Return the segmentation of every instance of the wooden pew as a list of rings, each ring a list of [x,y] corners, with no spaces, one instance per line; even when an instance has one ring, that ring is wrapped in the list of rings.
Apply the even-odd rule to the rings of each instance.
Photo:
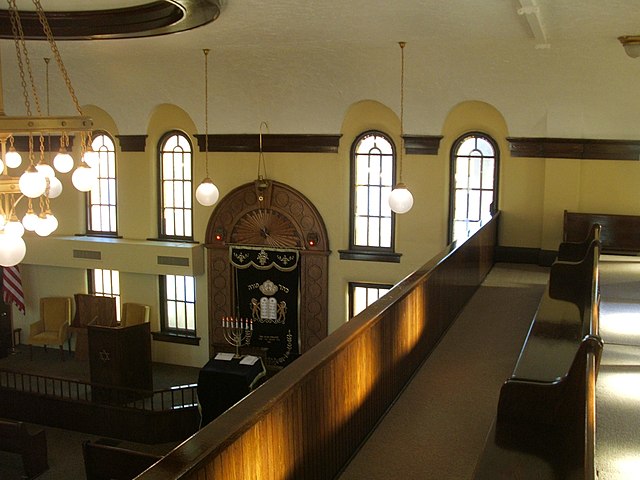
[[[86,478],[88,480],[131,480],[161,458],[160,456],[104,444],[98,442],[84,441],[82,447]]]
[[[39,429],[33,432],[29,431],[26,424],[22,422],[4,419],[0,419],[0,450],[7,452],[18,454],[22,457],[23,466],[26,478],[34,478],[41,474],[49,468],[48,464],[47,453],[46,433],[43,429]]]
[[[563,221],[563,242],[577,242],[585,238],[592,225],[597,224],[601,225],[601,249],[603,253],[622,254],[636,254],[640,252],[640,216],[631,215],[570,212],[565,210]]]
[[[595,476],[593,454],[595,443],[595,378],[603,345],[598,335],[598,277],[599,241],[593,238],[583,259],[578,262],[557,261],[551,268],[549,283],[532,323],[511,377],[505,381],[500,392],[496,419],[487,440],[484,451],[476,467],[475,480],[484,480],[505,478],[532,479],[591,479]]]

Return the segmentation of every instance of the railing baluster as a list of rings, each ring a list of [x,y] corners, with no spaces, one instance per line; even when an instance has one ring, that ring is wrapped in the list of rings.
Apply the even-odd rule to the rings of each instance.
[[[107,398],[101,398],[103,403],[122,408],[130,408],[154,412],[195,406],[197,384],[188,384],[155,391],[149,397],[148,392],[132,389],[109,387],[102,387],[100,392],[106,392]],[[86,402],[91,401],[91,393],[94,387],[91,383],[19,372],[0,368],[0,387],[48,396]],[[190,398],[189,403],[184,399]]]

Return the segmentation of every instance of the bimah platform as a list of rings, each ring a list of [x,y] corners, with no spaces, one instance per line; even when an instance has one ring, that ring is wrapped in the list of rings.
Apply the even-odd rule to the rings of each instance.
[[[201,412],[201,428],[223,413],[249,393],[264,380],[266,373],[265,365],[260,357],[248,355],[238,358],[229,353],[219,353],[208,361],[199,374],[197,391]]]

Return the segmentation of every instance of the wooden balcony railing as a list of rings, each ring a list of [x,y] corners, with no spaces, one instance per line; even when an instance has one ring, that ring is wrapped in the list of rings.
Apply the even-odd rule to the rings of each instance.
[[[182,441],[197,431],[199,420],[196,384],[184,385],[153,391],[146,391],[98,385],[79,381],[0,369],[0,416],[4,418],[17,419],[28,422],[149,444]]]
[[[99,403],[118,407],[156,412],[197,406],[197,384],[182,385],[160,390],[146,391],[93,384],[76,380],[53,377],[21,372],[5,369],[0,369],[0,388],[14,390],[40,396],[84,402],[96,402],[95,393],[99,392]]]
[[[493,254],[496,241],[498,215],[465,241],[451,245],[422,267],[403,280],[378,301],[344,325],[233,407],[210,423],[136,478],[140,480],[171,479],[227,480],[330,479],[335,477],[366,438],[473,294],[493,265]]]

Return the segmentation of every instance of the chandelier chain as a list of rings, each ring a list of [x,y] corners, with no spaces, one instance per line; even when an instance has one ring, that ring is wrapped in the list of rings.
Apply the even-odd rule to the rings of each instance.
[[[36,102],[37,111],[40,112],[37,94],[35,88],[35,83],[32,76],[29,59],[26,46],[24,39],[24,34],[15,0],[7,0],[9,5],[10,17],[11,21],[17,60],[25,104],[27,116],[32,116],[31,105],[25,74],[25,68],[22,58],[24,53],[25,61],[27,65],[33,95]]]
[[[62,59],[51,30],[49,24],[39,0],[32,0],[34,5],[35,5],[37,14],[46,37],[57,64],[62,75],[77,112],[82,116],[82,110],[70,80],[70,78]]]
[[[210,49],[203,49],[205,59],[204,66],[204,77],[205,83],[204,87],[205,97],[205,178],[209,178],[209,167],[208,152],[209,154],[208,135],[209,130],[208,123],[208,56]]]

